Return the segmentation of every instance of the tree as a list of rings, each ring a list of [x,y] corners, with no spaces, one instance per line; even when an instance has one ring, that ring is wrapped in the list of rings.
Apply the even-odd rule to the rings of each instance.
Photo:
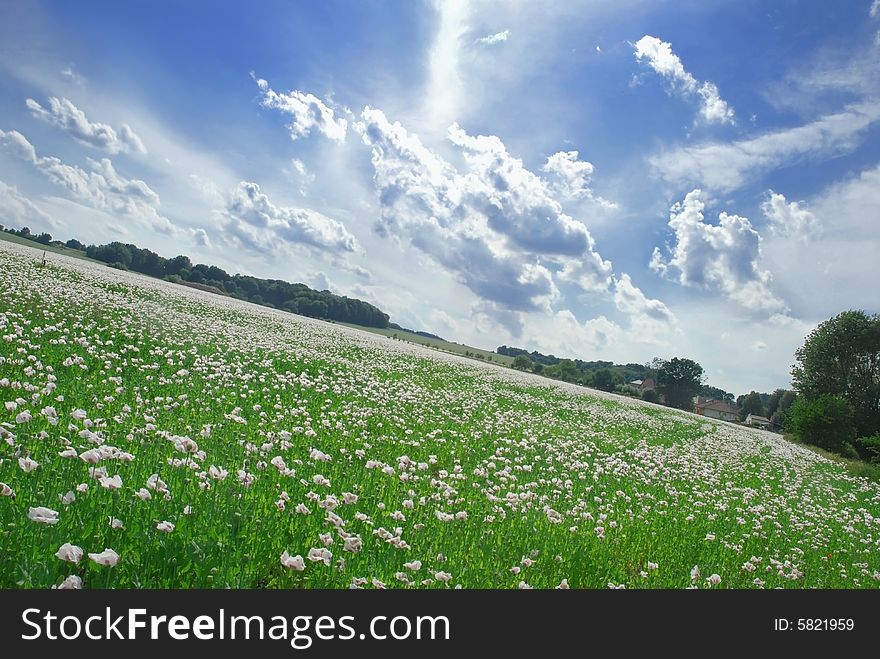
[[[788,429],[789,423],[790,410],[797,398],[797,394],[793,391],[787,389],[780,399],[777,408],[770,418],[772,424],[777,428]]]
[[[593,376],[593,386],[598,389],[606,391],[613,391],[615,387],[615,380],[614,375],[610,369],[604,368],[595,372]]]
[[[802,441],[842,455],[852,456],[854,450],[851,442],[855,439],[856,433],[853,418],[853,408],[843,397],[827,394],[823,394],[813,400],[799,398],[794,404],[791,410],[791,428]]]
[[[782,398],[786,392],[786,390],[778,387],[770,396],[767,403],[766,415],[769,419],[774,415]]]
[[[704,372],[702,366],[693,360],[676,357],[662,364],[658,371],[657,379],[658,387],[667,405],[681,409],[692,410],[694,406],[692,400],[699,390],[703,377]]]
[[[733,394],[717,387],[706,385],[702,385],[699,391],[699,395],[715,400],[726,401],[733,403],[735,398]]]
[[[819,325],[806,339],[804,345],[795,352],[797,362],[792,369],[792,377],[796,389],[806,400],[816,400],[824,394],[838,396],[847,401],[853,409],[855,429],[857,437],[868,437],[880,431],[880,314],[869,316],[863,311],[845,311]]]
[[[740,408],[740,419],[744,421],[749,414],[764,416],[765,412],[761,399],[760,394],[752,390],[748,395],[740,396],[737,402]]]
[[[560,379],[569,382],[577,382],[580,378],[581,374],[572,360],[568,359],[562,359],[558,363],[544,369],[544,373],[550,377]]]
[[[520,370],[527,371],[532,370],[534,366],[534,362],[525,354],[520,353],[516,356],[513,361],[513,368]]]

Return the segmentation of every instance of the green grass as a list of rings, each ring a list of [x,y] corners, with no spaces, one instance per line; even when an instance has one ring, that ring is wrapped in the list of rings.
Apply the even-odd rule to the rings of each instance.
[[[423,336],[410,332],[385,328],[366,327],[347,323],[335,323],[342,325],[397,339],[403,341],[424,346],[446,352],[463,356],[473,356],[480,355],[484,360],[510,367],[513,363],[513,358],[505,355],[501,355],[489,350],[477,348],[463,344]]]
[[[56,254],[61,254],[93,263],[102,263],[86,256],[83,251],[50,245],[43,245],[31,240],[7,233],[4,231],[0,231],[0,240],[4,240],[19,245],[29,247],[42,253],[44,251]]]
[[[689,587],[877,588],[880,572],[876,519],[880,518],[880,489],[875,482],[850,475],[845,466],[776,437],[549,381],[435,356],[416,355],[362,333],[92,265],[51,263],[44,269],[17,246],[0,245],[0,479],[16,496],[0,496],[0,588],[49,588],[76,574],[87,588],[307,588],[388,587],[553,588],[564,580],[572,587],[684,588]],[[64,542],[95,554],[109,547],[121,557],[116,567],[102,567],[86,556],[76,565],[54,557]],[[35,506],[58,512],[54,526],[28,518]],[[303,572],[283,566],[282,553],[305,558]],[[86,463],[91,451],[102,453],[97,466]],[[156,528],[165,521],[175,525],[170,533]]]
[[[784,439],[807,449],[823,457],[844,467],[851,476],[867,478],[876,481],[880,481],[880,464],[872,463],[857,459],[852,459],[839,455],[816,446],[799,441],[794,435],[789,434],[785,434]]]

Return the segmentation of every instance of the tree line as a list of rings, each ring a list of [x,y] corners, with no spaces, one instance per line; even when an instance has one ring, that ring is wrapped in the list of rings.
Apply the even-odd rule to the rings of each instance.
[[[373,305],[364,301],[334,294],[327,290],[317,291],[301,283],[292,283],[275,279],[265,279],[239,274],[231,275],[217,266],[194,263],[185,255],[165,258],[150,250],[117,241],[100,245],[86,245],[74,238],[65,242],[55,241],[46,233],[36,236],[26,227],[18,230],[1,227],[4,231],[46,245],[52,245],[84,252],[88,257],[122,270],[129,270],[176,283],[184,283],[239,299],[305,316],[385,329],[389,324],[389,315]]]
[[[795,352],[796,363],[792,368],[792,380],[800,396],[791,408],[789,423],[790,430],[803,441],[847,457],[880,462],[880,314],[870,315],[861,310],[848,310],[822,323],[806,338],[804,345]]]

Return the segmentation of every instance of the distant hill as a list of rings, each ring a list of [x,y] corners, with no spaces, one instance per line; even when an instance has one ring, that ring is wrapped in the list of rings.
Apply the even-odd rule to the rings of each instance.
[[[336,295],[328,291],[317,291],[301,283],[292,284],[283,280],[263,279],[239,274],[231,275],[217,266],[193,263],[188,256],[180,255],[167,259],[150,250],[128,243],[114,242],[101,245],[86,245],[75,239],[63,243],[55,240],[47,233],[33,235],[27,227],[17,230],[0,226],[6,234],[33,242],[35,247],[44,247],[72,254],[79,254],[121,270],[130,270],[158,278],[301,315],[370,327],[385,328],[389,326],[389,315],[373,305],[362,300]]]
[[[390,323],[386,326],[390,329],[392,329],[413,334],[424,337],[434,339],[441,341],[446,341],[445,339],[435,334],[430,333],[425,331],[419,331],[403,327],[395,323]]]

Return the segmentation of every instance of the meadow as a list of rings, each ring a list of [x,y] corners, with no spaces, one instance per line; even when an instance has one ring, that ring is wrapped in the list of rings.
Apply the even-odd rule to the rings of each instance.
[[[877,588],[880,584],[880,485],[848,474],[840,464],[772,435],[429,350],[422,347],[55,255],[41,268],[41,253],[3,241],[0,245],[0,587],[5,588],[775,588]]]

